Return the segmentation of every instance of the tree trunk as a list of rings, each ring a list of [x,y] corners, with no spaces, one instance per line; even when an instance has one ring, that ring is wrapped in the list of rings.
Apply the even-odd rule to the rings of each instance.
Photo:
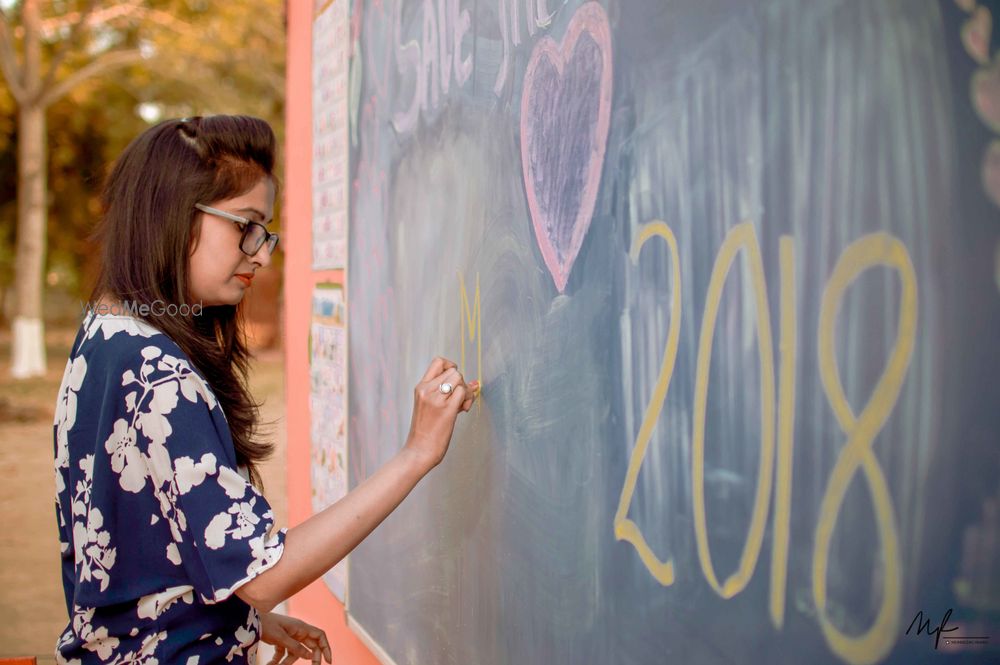
[[[22,85],[25,94],[19,105],[18,148],[18,219],[15,273],[16,291],[13,331],[11,376],[18,378],[44,375],[46,368],[42,306],[42,295],[46,246],[46,223],[47,211],[46,192],[47,168],[45,103],[41,100],[41,47],[39,34],[40,16],[38,0],[25,0],[23,7],[24,37],[24,62]]]
[[[17,378],[44,375],[46,367],[42,310],[42,296],[46,242],[45,236],[47,209],[45,197],[46,185],[46,125],[45,110],[38,103],[21,106],[19,113],[18,160],[18,219],[16,261],[16,306],[13,324],[12,377]]]

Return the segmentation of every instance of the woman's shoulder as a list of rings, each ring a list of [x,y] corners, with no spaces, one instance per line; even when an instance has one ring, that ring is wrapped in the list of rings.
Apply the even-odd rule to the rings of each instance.
[[[187,354],[169,335],[142,319],[125,315],[89,314],[82,323],[77,340],[77,346],[71,354],[64,379],[70,389],[80,390],[96,399],[117,399],[112,395],[126,395],[139,389],[139,393],[154,392],[156,398],[172,401],[174,395],[182,394],[190,403],[205,402],[210,410],[216,410],[219,403],[209,383]]]
[[[117,378],[131,371],[140,376],[166,370],[176,370],[201,376],[191,359],[171,337],[145,320],[127,315],[113,315],[89,312],[82,322],[69,363],[85,364],[90,371],[100,368],[99,373]]]
[[[148,346],[159,347],[162,351],[183,356],[183,352],[173,339],[161,330],[143,319],[126,314],[111,314],[88,312],[82,321],[73,355],[103,351],[118,355],[129,350],[140,350]]]

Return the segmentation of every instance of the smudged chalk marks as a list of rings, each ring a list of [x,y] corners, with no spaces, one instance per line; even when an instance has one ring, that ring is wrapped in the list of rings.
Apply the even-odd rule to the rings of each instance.
[[[995,255],[994,259],[995,263],[995,280],[998,290],[1000,290],[1000,244],[998,244],[995,251]]]
[[[996,59],[991,67],[981,67],[974,74],[972,80],[972,96],[975,109],[982,121],[994,131],[1000,133],[1000,59]]]
[[[970,56],[979,64],[984,65],[988,64],[989,58],[989,48],[992,26],[992,18],[989,9],[979,6],[972,14],[963,27],[961,34],[963,45]]]
[[[961,35],[963,44],[968,54],[981,65],[971,79],[971,94],[973,105],[981,120],[995,132],[1000,133],[1000,53],[990,65],[989,46],[992,29],[992,16],[988,9],[981,6],[977,7],[975,0],[955,0],[960,7],[971,15],[963,27]],[[981,170],[981,177],[984,190],[994,204],[1000,208],[1000,140],[994,139],[985,152]],[[995,262],[995,276],[996,286],[1000,291],[1000,245],[997,246]]]
[[[989,53],[989,46],[992,29],[992,15],[986,7],[976,5],[975,0],[955,0],[959,7],[971,14],[962,29],[962,42],[967,52],[980,66],[973,75],[971,82],[971,97],[973,106],[980,119],[994,132],[1000,133],[1000,53],[995,54],[991,64]],[[985,151],[981,171],[981,176],[984,189],[990,199],[996,206],[1000,207],[1000,141],[994,139]]]
[[[985,155],[982,170],[982,179],[984,188],[994,204],[1000,207],[1000,140],[994,140],[987,150]]]
[[[542,38],[534,48],[525,73],[521,107],[521,159],[529,209],[537,241],[547,267],[559,292],[564,292],[572,268],[590,224],[599,186],[609,127],[612,85],[612,62],[610,28],[605,10],[595,1],[583,5],[572,18],[560,45],[549,37]]]

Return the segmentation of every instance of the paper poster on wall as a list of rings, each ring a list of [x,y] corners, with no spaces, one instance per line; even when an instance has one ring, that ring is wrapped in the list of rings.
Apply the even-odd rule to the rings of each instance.
[[[349,0],[332,0],[317,10],[313,24],[313,53],[312,88],[313,92],[312,225],[313,270],[345,268],[346,254],[348,154],[347,140],[348,88]]]
[[[344,292],[340,284],[318,283],[313,292],[309,347],[310,367],[310,408],[312,504],[313,512],[319,512],[344,496],[348,491],[346,419],[346,352],[347,334]],[[346,558],[324,575],[324,582],[341,601],[345,600],[347,570]]]

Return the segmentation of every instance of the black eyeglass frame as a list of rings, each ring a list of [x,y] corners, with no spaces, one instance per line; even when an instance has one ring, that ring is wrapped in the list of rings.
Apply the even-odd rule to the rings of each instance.
[[[239,246],[240,250],[245,254],[252,257],[266,244],[268,248],[269,255],[273,255],[279,241],[279,234],[269,232],[264,225],[247,218],[202,204],[197,203],[193,206],[202,212],[229,220],[242,226],[243,230]],[[251,252],[246,250],[244,245],[253,226],[260,227],[264,234]]]

